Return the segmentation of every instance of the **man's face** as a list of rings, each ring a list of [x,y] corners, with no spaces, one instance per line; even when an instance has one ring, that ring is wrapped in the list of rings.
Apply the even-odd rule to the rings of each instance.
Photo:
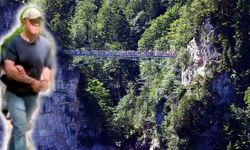
[[[41,18],[31,19],[25,18],[24,21],[23,26],[24,24],[24,29],[28,32],[33,35],[39,35],[41,30],[42,20]]]

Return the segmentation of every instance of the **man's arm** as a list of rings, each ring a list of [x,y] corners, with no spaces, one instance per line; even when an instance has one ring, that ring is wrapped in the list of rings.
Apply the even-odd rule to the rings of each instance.
[[[43,72],[42,70],[41,81],[47,82],[46,83],[47,85],[46,90],[52,88],[53,81],[54,79],[53,80],[54,73],[53,69],[51,69],[48,67],[44,67]]]
[[[34,92],[39,92],[45,90],[46,88],[47,87],[45,82],[43,81],[38,80],[29,76],[24,72],[26,71],[22,71],[22,67],[20,66],[15,66],[15,63],[13,61],[9,60],[4,60],[4,69],[7,76],[14,80],[24,83],[30,84]]]
[[[50,68],[46,67],[44,67],[42,72],[41,79],[42,80],[46,80],[50,82],[52,81],[52,70]]]
[[[31,84],[36,81],[39,81],[37,80],[36,79],[29,76],[25,73],[25,74],[20,75],[18,68],[15,66],[15,62],[11,60],[4,60],[4,68],[5,72],[7,75],[9,77],[14,80],[24,83]]]

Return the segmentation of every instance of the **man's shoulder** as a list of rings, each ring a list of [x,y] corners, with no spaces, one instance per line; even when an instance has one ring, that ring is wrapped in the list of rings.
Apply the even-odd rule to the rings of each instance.
[[[47,48],[45,49],[48,49],[50,51],[54,51],[55,47],[55,43],[53,39],[49,36],[41,34],[39,38],[40,43],[39,41],[39,43],[44,46]]]
[[[1,46],[12,45],[12,44],[16,44],[17,41],[18,43],[18,38],[20,41],[20,37],[19,39],[21,32],[24,30],[20,27],[17,28],[12,32],[7,35],[3,40],[3,42]]]
[[[12,35],[8,37],[4,40],[4,41],[2,45],[2,46],[6,47],[7,45],[7,47],[11,46],[11,47],[16,44],[16,43],[20,41],[19,35]]]
[[[39,39],[40,37],[40,42],[44,44],[49,44],[50,43],[48,38],[46,36],[42,35],[40,35]]]

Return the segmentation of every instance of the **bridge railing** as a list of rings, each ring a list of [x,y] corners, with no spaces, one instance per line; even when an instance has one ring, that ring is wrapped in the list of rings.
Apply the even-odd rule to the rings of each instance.
[[[94,57],[105,57],[110,58],[127,59],[131,59],[148,58],[176,58],[176,53],[171,51],[159,51],[155,50],[141,51],[136,51],[132,50],[122,51],[102,50],[65,50],[64,52],[69,55],[73,56],[77,56]]]

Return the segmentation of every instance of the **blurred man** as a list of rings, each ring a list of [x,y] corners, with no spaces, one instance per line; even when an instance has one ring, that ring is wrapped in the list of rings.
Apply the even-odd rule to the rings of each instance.
[[[11,120],[13,126],[10,139],[8,145],[8,150],[27,150],[28,148],[26,142],[26,133],[30,128],[30,121],[32,116],[38,105],[38,96],[39,92],[45,91],[49,89],[53,76],[54,65],[55,63],[53,44],[47,37],[43,35],[43,27],[44,19],[42,14],[40,10],[35,7],[26,7],[22,12],[20,17],[21,25],[20,32],[14,34],[3,43],[2,50],[3,55],[2,62],[2,67],[5,73],[1,78],[2,82],[6,84],[7,88],[6,92],[7,106],[8,110],[10,114]]]

